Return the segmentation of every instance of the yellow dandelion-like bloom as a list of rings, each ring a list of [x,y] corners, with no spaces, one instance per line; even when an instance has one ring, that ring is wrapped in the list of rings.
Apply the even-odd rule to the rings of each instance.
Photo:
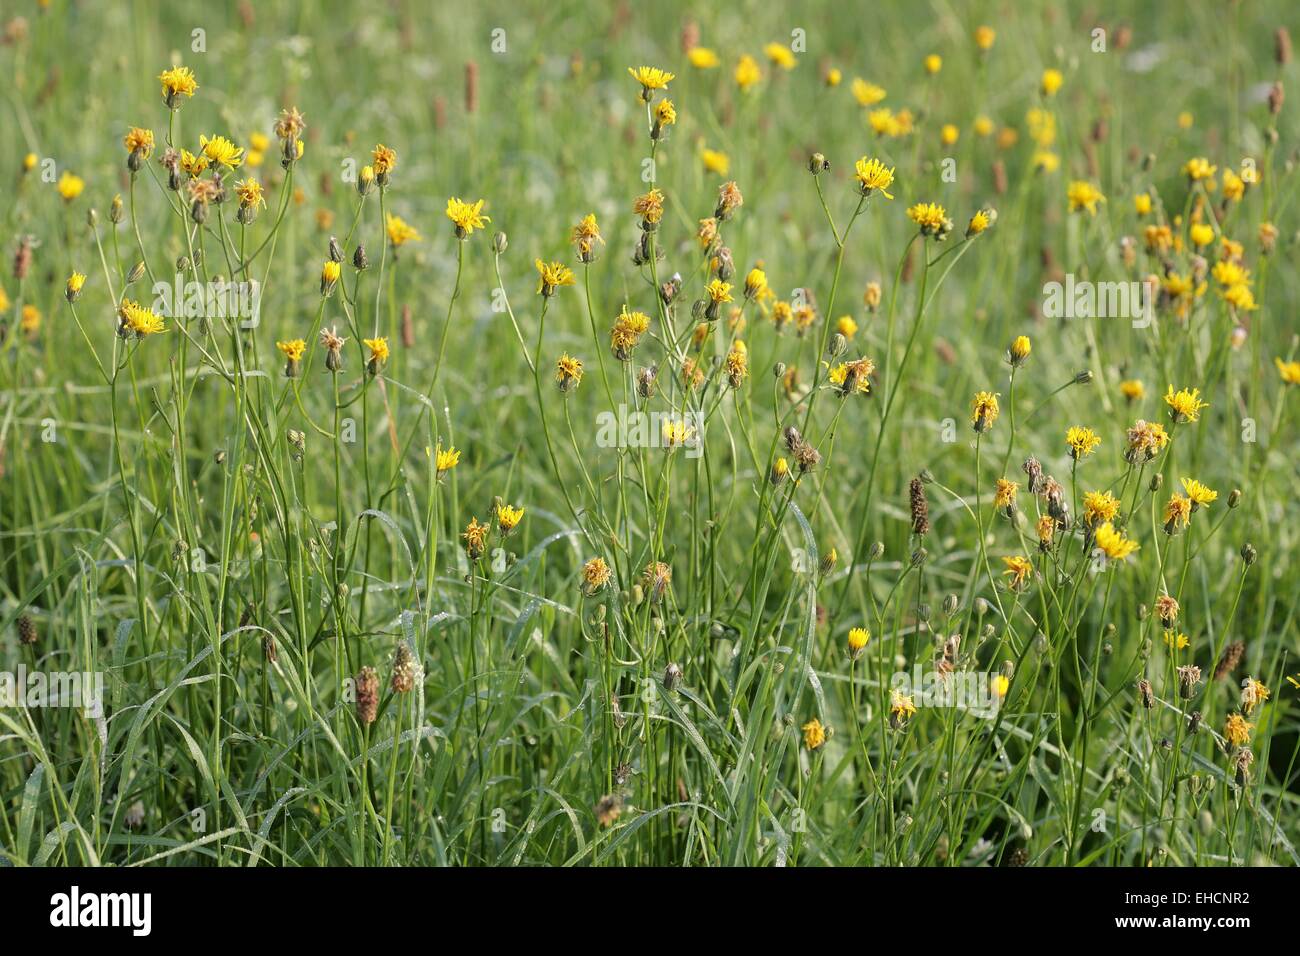
[[[289,363],[295,364],[301,361],[305,353],[306,347],[305,340],[299,338],[286,341],[276,341],[276,347],[286,358]]]
[[[923,66],[926,73],[930,75],[936,75],[941,71],[943,62],[941,57],[937,54],[929,54],[923,60]]]
[[[1091,428],[1076,426],[1072,426],[1066,432],[1066,443],[1070,446],[1072,459],[1079,460],[1091,454],[1099,445],[1101,441],[1098,435]]]
[[[612,571],[603,557],[597,556],[589,560],[584,564],[581,572],[582,580],[582,590],[589,595],[594,594],[606,587],[612,579]]]
[[[826,86],[832,88],[839,86],[842,80],[842,71],[838,68],[832,67],[826,71],[823,79]]]
[[[57,183],[57,190],[62,199],[66,202],[71,202],[80,196],[86,185],[82,178],[65,170],[60,177]]]
[[[581,360],[564,352],[557,361],[556,366],[555,381],[560,390],[567,393],[580,384],[584,371],[584,366]]]
[[[1035,527],[1036,534],[1039,540],[1040,548],[1045,550],[1050,548],[1054,538],[1056,529],[1056,521],[1049,515],[1043,515],[1039,519]]]
[[[1191,182],[1199,182],[1212,179],[1217,171],[1217,166],[1213,165],[1205,157],[1194,157],[1185,163],[1181,171]]]
[[[1095,540],[1096,545],[1110,560],[1121,561],[1127,558],[1139,548],[1138,543],[1125,537],[1122,532],[1116,530],[1110,522],[1105,522],[1096,529]]]
[[[664,193],[655,187],[645,194],[636,198],[633,203],[633,211],[645,221],[652,224],[658,223],[662,218],[664,210]]]
[[[1008,586],[1013,590],[1022,590],[1026,585],[1033,572],[1033,565],[1026,557],[1018,555],[1004,556],[1002,560],[1006,566],[1005,575],[1011,577]]]
[[[755,267],[747,274],[744,285],[744,293],[747,298],[753,298],[762,294],[768,289],[768,281],[765,273],[762,269]]]
[[[421,241],[422,237],[418,231],[399,216],[392,213],[387,213],[386,220],[386,231],[389,241],[395,249],[400,247],[409,242],[416,242]]]
[[[597,244],[604,244],[604,240],[594,213],[589,213],[572,229],[571,240],[575,246],[582,261],[589,262]]]
[[[708,284],[705,290],[711,301],[715,304],[728,303],[733,301],[731,294],[731,284],[723,281],[717,278],[713,278]]]
[[[1263,683],[1252,677],[1247,677],[1242,681],[1241,704],[1242,709],[1246,715],[1250,715],[1256,707],[1260,705],[1270,697],[1270,691]]]
[[[209,165],[209,159],[201,153],[197,155],[182,149],[180,157],[180,165],[183,171],[191,177],[196,178],[204,173]]]
[[[668,99],[663,99],[655,106],[654,113],[656,122],[662,127],[676,124],[677,119],[677,113],[674,105],[672,101]]]
[[[886,98],[888,92],[883,88],[860,77],[855,77],[850,86],[851,93],[858,104],[864,108],[873,106]]]
[[[86,280],[86,275],[75,271],[70,274],[66,281],[65,290],[65,296],[70,302],[74,301],[80,296]]]
[[[1246,746],[1249,742],[1254,725],[1250,723],[1239,713],[1232,713],[1226,720],[1223,735],[1231,746],[1235,747]]]
[[[982,25],[977,27],[973,34],[974,42],[979,50],[986,52],[992,48],[995,42],[996,37],[996,33],[994,29],[986,25]]]
[[[378,338],[364,339],[363,344],[368,348],[370,361],[380,363],[387,361],[390,353],[387,339],[383,337]]]
[[[208,160],[232,170],[243,164],[244,149],[236,146],[231,140],[223,136],[207,137],[200,135],[200,151]]]
[[[873,192],[878,191],[888,199],[893,199],[892,194],[888,190],[894,180],[895,171],[893,167],[886,167],[878,158],[869,158],[864,156],[855,163],[855,177],[863,196],[870,196]]]
[[[995,127],[992,119],[984,115],[978,115],[972,123],[972,128],[975,135],[981,138],[987,138],[993,134]]]
[[[1043,71],[1040,81],[1040,90],[1045,97],[1052,97],[1058,92],[1063,83],[1063,76],[1061,72],[1053,68],[1049,68]]]
[[[742,92],[747,92],[757,85],[762,79],[762,72],[756,60],[751,56],[747,54],[742,56],[736,67],[733,75],[734,81]]]
[[[1134,379],[1126,380],[1120,382],[1119,386],[1121,394],[1130,402],[1136,401],[1145,397],[1145,387],[1142,381]]]
[[[807,722],[801,727],[804,743],[807,749],[815,751],[823,746],[826,740],[826,734],[822,724],[816,717]]]
[[[1039,150],[1034,153],[1032,157],[1032,164],[1035,170],[1045,173],[1053,173],[1059,168],[1061,160],[1058,154],[1049,150]]]
[[[836,321],[836,331],[847,339],[852,337],[858,332],[858,325],[851,316],[845,315]]]
[[[730,170],[730,160],[728,155],[724,152],[705,147],[701,152],[701,160],[706,171],[724,177],[728,175]]]
[[[1202,223],[1198,223],[1191,226],[1189,233],[1189,237],[1194,246],[1198,248],[1204,247],[1214,241],[1214,229],[1210,225]]]
[[[1190,644],[1190,640],[1185,633],[1170,631],[1165,632],[1162,639],[1171,650],[1182,650],[1187,648]]]
[[[765,45],[763,49],[765,55],[772,64],[784,70],[792,70],[795,66],[797,61],[795,55],[789,47],[783,44],[773,42]]]
[[[128,153],[139,154],[142,158],[146,158],[152,153],[155,143],[154,135],[151,129],[137,127],[131,127],[125,135],[123,141],[124,146]]]
[[[465,540],[465,547],[468,557],[472,560],[476,560],[484,553],[487,537],[491,525],[479,523],[475,516],[467,526],[461,537]]]
[[[976,433],[982,433],[988,430],[998,418],[1000,411],[998,397],[995,393],[984,391],[978,391],[972,401],[971,423]]]
[[[675,74],[653,67],[643,65],[637,68],[628,68],[629,75],[642,86],[641,96],[643,100],[647,102],[652,98],[655,90],[666,89],[669,83],[675,78]]]
[[[1244,196],[1246,186],[1245,181],[1232,170],[1225,167],[1222,174],[1222,192],[1225,199],[1232,201],[1240,201]]]
[[[990,691],[999,699],[1004,698],[1009,690],[1010,682],[1009,678],[1002,674],[996,674],[990,680]]]
[[[372,152],[372,161],[371,165],[376,176],[381,185],[385,185],[385,179],[397,166],[397,155],[395,150],[380,143],[375,146]]]
[[[686,54],[690,64],[697,69],[713,69],[720,65],[720,59],[715,51],[707,47],[695,46]]]
[[[1193,509],[1201,507],[1207,507],[1217,499],[1218,493],[1197,480],[1184,477],[1180,480],[1183,488],[1193,505]]]
[[[569,267],[559,262],[546,263],[538,258],[535,262],[535,266],[539,273],[539,281],[537,292],[545,297],[553,296],[559,287],[575,285],[575,275]]]
[[[20,329],[25,333],[34,334],[39,330],[42,320],[42,314],[39,309],[34,305],[29,303],[22,306],[20,321]]]
[[[1300,385],[1300,361],[1283,361],[1280,357],[1275,357],[1274,361],[1280,377],[1283,382],[1288,385]]]
[[[890,721],[893,728],[898,729],[918,712],[912,696],[903,694],[899,688],[892,688],[890,699]]]
[[[119,315],[123,329],[134,334],[138,337],[142,338],[165,331],[164,320],[149,309],[132,300],[124,299],[119,308]]]
[[[460,460],[460,451],[453,447],[444,448],[438,443],[432,456],[435,465],[436,477],[440,478],[457,466]]]
[[[1105,491],[1092,491],[1085,493],[1083,499],[1084,523],[1090,527],[1100,524],[1113,521],[1118,514],[1121,503],[1114,495]]]
[[[168,106],[174,109],[179,106],[179,96],[192,97],[198,87],[195,76],[188,67],[178,66],[164,71],[159,76],[162,95]]]
[[[864,627],[855,627],[850,629],[847,639],[848,645],[851,651],[855,653],[860,652],[868,643],[870,638],[870,634],[868,629]]]
[[[954,124],[949,123],[942,126],[940,132],[940,140],[943,146],[950,146],[956,144],[960,136],[960,129]]]
[[[466,239],[477,229],[483,229],[491,219],[481,213],[486,201],[481,199],[473,203],[465,202],[455,196],[448,200],[445,215],[454,223],[457,238]]]
[[[1105,197],[1097,187],[1088,181],[1076,180],[1070,183],[1067,189],[1067,196],[1070,212],[1085,210],[1091,215],[1095,215],[1098,204],[1106,201]]]
[[[994,508],[1010,513],[1014,511],[1018,493],[1018,482],[1003,478],[997,478],[995,487]]]
[[[980,234],[987,230],[992,223],[993,218],[989,211],[981,209],[974,213],[969,221],[965,236],[969,238]]]
[[[1142,216],[1148,215],[1151,211],[1152,207],[1152,198],[1150,194],[1146,192],[1142,192],[1134,195],[1134,208],[1137,215]]]
[[[1008,350],[1008,361],[1015,367],[1021,366],[1026,362],[1032,351],[1032,344],[1029,336],[1021,335],[1015,338]]]
[[[525,513],[525,509],[514,507],[504,503],[499,503],[496,508],[495,516],[498,527],[503,535],[507,535],[518,525]]]
[[[922,234],[933,235],[942,232],[947,222],[947,216],[945,208],[941,205],[934,203],[919,203],[910,207],[907,211],[908,217],[921,228]]]
[[[246,179],[236,183],[234,189],[239,199],[241,206],[246,208],[265,207],[265,199],[262,185],[258,180]]]
[[[1250,288],[1243,283],[1229,287],[1223,294],[1224,299],[1241,311],[1251,311],[1256,309],[1257,305]]]
[[[1201,401],[1199,397],[1199,389],[1182,389],[1175,391],[1173,386],[1169,385],[1164,399],[1170,410],[1170,414],[1174,421],[1181,423],[1186,422],[1198,422],[1202,409],[1209,407],[1209,403]]]

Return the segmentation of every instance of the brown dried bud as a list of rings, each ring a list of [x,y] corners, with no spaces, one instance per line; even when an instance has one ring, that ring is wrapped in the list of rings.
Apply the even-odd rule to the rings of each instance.
[[[373,667],[365,666],[358,673],[355,679],[355,702],[357,718],[364,727],[373,724],[377,716],[379,700],[379,679],[377,671]]]

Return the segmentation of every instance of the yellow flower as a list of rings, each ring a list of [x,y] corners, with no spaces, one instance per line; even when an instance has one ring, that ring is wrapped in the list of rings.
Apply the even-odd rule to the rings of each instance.
[[[1014,555],[1012,556],[1004,556],[1002,559],[1007,568],[1003,573],[1011,578],[1008,586],[1013,590],[1020,590],[1024,588],[1033,571],[1032,563],[1024,556]]]
[[[556,366],[555,381],[561,392],[567,393],[580,384],[584,370],[584,366],[581,360],[564,352],[557,361]]]
[[[847,339],[853,337],[858,330],[858,325],[851,316],[846,315],[837,320],[836,331]]]
[[[1195,157],[1187,161],[1182,168],[1182,172],[1192,182],[1204,181],[1213,177],[1218,168],[1203,157]]]
[[[792,70],[796,64],[796,58],[788,46],[774,42],[764,45],[764,53],[772,64],[784,70]]]
[[[586,263],[590,263],[594,256],[596,244],[605,244],[594,213],[589,213],[572,229],[571,239],[577,250],[580,260]]]
[[[276,347],[286,358],[290,362],[296,363],[301,360],[305,353],[306,344],[303,339],[295,339],[286,341],[276,341]]]
[[[1217,492],[1196,480],[1183,477],[1180,482],[1192,504],[1194,510],[1200,507],[1207,507],[1216,500],[1218,496]]]
[[[612,577],[612,572],[604,558],[597,556],[587,561],[582,567],[582,590],[589,595],[594,594],[607,586]]]
[[[993,47],[996,37],[996,33],[994,29],[986,25],[981,25],[976,28],[973,35],[975,44],[979,50],[986,52]]]
[[[437,479],[441,477],[458,465],[460,458],[460,452],[453,447],[445,449],[439,443],[435,449],[433,457]]]
[[[1194,246],[1198,247],[1203,247],[1211,243],[1214,239],[1214,230],[1210,225],[1202,223],[1198,223],[1191,226],[1189,233],[1189,237]]]
[[[537,259],[534,264],[539,273],[539,283],[537,292],[545,297],[553,296],[558,287],[575,285],[575,278],[573,272],[565,265],[559,262],[544,263],[541,259]]]
[[[994,132],[994,124],[991,118],[984,115],[979,115],[974,120],[972,126],[974,134],[982,138],[986,138]]]
[[[1039,519],[1036,525],[1036,533],[1039,539],[1040,547],[1043,550],[1047,550],[1051,545],[1055,534],[1056,526],[1056,521],[1049,515],[1043,515]]]
[[[990,680],[990,689],[995,696],[1000,699],[1005,698],[1009,688],[1010,682],[1009,678],[1002,674],[996,674]]]
[[[1054,114],[1049,110],[1039,107],[1034,107],[1026,112],[1026,122],[1030,136],[1039,147],[1046,149],[1054,143],[1056,136],[1056,123]]]
[[[1289,385],[1300,385],[1300,361],[1288,361],[1284,362],[1281,358],[1275,357],[1274,361],[1280,376],[1283,382]]]
[[[997,478],[995,488],[994,505],[996,509],[1010,510],[1014,509],[1018,492],[1018,482],[1003,478]]]
[[[707,47],[695,46],[687,54],[688,60],[692,66],[698,69],[713,69],[720,65],[720,60],[715,51]]]
[[[1199,389],[1181,389],[1175,392],[1173,386],[1169,385],[1164,399],[1170,410],[1170,414],[1175,422],[1198,422],[1202,408],[1210,407],[1208,403],[1199,400]]]
[[[862,650],[867,644],[870,638],[870,634],[867,628],[861,627],[855,627],[850,629],[847,640],[850,650],[856,654]]]
[[[490,529],[490,525],[479,523],[474,516],[462,535],[468,557],[472,560],[476,560],[483,554],[488,533]]]
[[[1055,95],[1058,91],[1063,83],[1063,77],[1060,71],[1053,68],[1049,68],[1043,71],[1040,81],[1040,90],[1045,97],[1050,97]]]
[[[1180,129],[1190,129],[1195,121],[1192,113],[1188,111],[1182,111],[1177,115],[1176,122]]]
[[[642,66],[638,68],[628,68],[628,74],[642,86],[641,98],[648,103],[653,95],[653,91],[667,88],[668,83],[674,79],[676,75],[658,68],[646,66]]]
[[[1165,632],[1163,636],[1163,640],[1170,649],[1179,650],[1187,648],[1190,644],[1190,640],[1186,634],[1180,632],[1176,633],[1171,630]]]
[[[766,275],[762,269],[755,267],[747,274],[744,285],[744,293],[747,298],[753,298],[762,294],[768,289],[768,283]]]
[[[423,238],[418,231],[407,223],[400,217],[388,212],[386,220],[386,232],[389,239],[394,248],[399,248],[407,242],[419,241]]]
[[[504,536],[509,534],[520,522],[525,512],[524,508],[516,508],[502,502],[497,505],[495,515],[498,527]]]
[[[327,260],[323,263],[320,282],[322,295],[328,295],[337,283],[341,274],[341,267],[340,263],[332,260]]]
[[[860,77],[855,77],[851,83],[850,89],[857,103],[864,108],[873,106],[886,98],[887,93],[885,89]]]
[[[1021,334],[1014,339],[1008,351],[1008,361],[1014,366],[1018,367],[1024,364],[1031,353],[1032,347],[1030,337]]]
[[[386,338],[379,337],[370,339],[364,339],[363,343],[369,350],[368,368],[372,374],[378,374],[379,369],[389,358],[389,346]]]
[[[1049,150],[1039,150],[1034,153],[1032,157],[1032,164],[1035,170],[1047,173],[1053,173],[1060,167],[1060,159],[1059,155]]]
[[[838,68],[832,67],[826,71],[824,78],[824,82],[827,87],[833,88],[838,86],[842,80],[842,71]]]
[[[24,333],[33,334],[39,330],[42,320],[42,314],[38,308],[34,305],[29,303],[22,306],[20,321],[20,328]]]
[[[159,76],[163,96],[169,108],[176,109],[179,105],[179,96],[192,97],[198,86],[192,71],[187,67],[179,66],[164,71]]]
[[[484,228],[486,223],[491,221],[489,217],[481,215],[485,202],[481,199],[473,203],[467,203],[458,198],[454,197],[448,200],[445,214],[455,225],[455,231],[458,239],[467,239],[474,230]]]
[[[817,718],[813,718],[803,725],[801,729],[805,746],[810,750],[816,750],[823,746],[826,740],[826,735],[823,726]]]
[[[206,170],[209,164],[208,158],[202,154],[196,155],[186,150],[182,150],[181,153],[180,163],[182,170],[192,177],[198,177]]]
[[[1245,189],[1245,182],[1230,169],[1225,167],[1222,176],[1223,187],[1222,191],[1224,198],[1233,201],[1239,201],[1244,197]]]
[[[1105,522],[1096,529],[1095,542],[1098,548],[1111,560],[1120,561],[1125,559],[1139,549],[1139,545],[1134,541],[1125,537],[1122,532],[1117,531],[1110,522]]]
[[[1136,214],[1140,216],[1144,216],[1150,213],[1152,208],[1152,199],[1150,194],[1146,192],[1141,192],[1134,195],[1134,206]]]
[[[731,285],[717,278],[715,278],[708,283],[705,290],[714,304],[718,304],[732,302],[733,299],[730,293]]]
[[[266,205],[262,186],[259,181],[252,179],[246,179],[236,183],[234,189],[240,201],[241,206],[247,208],[254,208],[260,205],[264,207]]]
[[[977,433],[986,432],[993,424],[1000,414],[998,395],[987,391],[978,391],[972,402],[972,408],[971,423]]]
[[[1248,677],[1242,682],[1241,707],[1246,715],[1250,715],[1256,707],[1266,701],[1270,696],[1270,691],[1263,683],[1252,677]]]
[[[250,151],[259,152],[263,153],[270,147],[270,140],[264,133],[258,132],[252,132],[249,137]]]
[[[972,215],[965,234],[966,238],[971,238],[984,232],[993,223],[993,214],[988,210],[981,209]]]
[[[1229,743],[1236,747],[1248,745],[1254,725],[1246,721],[1240,713],[1232,713],[1226,720],[1223,734]]]
[[[395,169],[397,163],[397,155],[395,150],[380,143],[372,150],[372,161],[371,165],[381,186],[386,185],[387,176]]]
[[[863,196],[869,196],[875,191],[879,191],[886,199],[893,199],[892,194],[888,190],[894,179],[895,167],[886,167],[879,159],[863,156],[855,163],[855,177]]]
[[[1257,308],[1251,289],[1244,282],[1229,287],[1223,294],[1225,300],[1241,311],[1251,311]]]
[[[747,92],[759,83],[762,78],[762,72],[756,60],[751,56],[747,54],[742,56],[734,71],[734,81],[742,92]]]
[[[65,170],[57,183],[57,189],[64,202],[71,202],[81,195],[85,186],[84,180],[77,176]]]
[[[672,449],[684,445],[694,437],[694,428],[683,420],[665,420],[662,426],[661,435],[665,447]]]
[[[1086,181],[1076,180],[1070,183],[1067,190],[1067,196],[1070,211],[1074,212],[1084,208],[1091,215],[1095,215],[1098,203],[1105,202],[1105,197],[1096,186]]]
[[[1139,380],[1134,379],[1132,380],[1125,380],[1120,383],[1119,387],[1122,395],[1130,402],[1142,399],[1145,395],[1145,385]]]
[[[908,217],[919,226],[923,235],[932,236],[942,235],[951,228],[951,223],[947,218],[946,210],[943,206],[935,203],[919,203],[910,207],[907,211]]]
[[[137,154],[146,159],[152,152],[155,144],[154,135],[152,130],[132,126],[128,131],[123,140],[124,146],[128,153]]]
[[[664,208],[664,195],[661,190],[654,188],[647,193],[636,198],[633,203],[633,211],[645,221],[652,224],[657,223],[662,219]]]
[[[1071,457],[1077,461],[1092,453],[1100,443],[1100,438],[1091,428],[1076,426],[1072,426],[1067,430],[1066,441],[1071,449]]]
[[[677,115],[675,107],[672,101],[668,99],[663,99],[654,107],[654,114],[657,125],[662,128],[676,123],[677,119]]]
[[[950,146],[955,144],[959,140],[960,131],[956,125],[950,123],[942,126],[940,133],[941,143],[945,146]]]
[[[923,66],[927,74],[932,75],[938,74],[942,68],[942,58],[937,54],[928,54],[923,61]]]
[[[201,151],[208,160],[233,170],[243,163],[244,150],[222,135],[209,138],[201,135],[200,140]]]
[[[1120,501],[1113,495],[1105,491],[1092,491],[1085,493],[1083,500],[1084,521],[1087,526],[1091,527],[1099,524],[1113,521],[1120,509]]]
[[[901,728],[906,722],[917,713],[917,709],[911,696],[903,694],[901,690],[894,687],[891,691],[890,704],[890,719],[891,727],[896,730]]]
[[[1127,430],[1128,447],[1124,458],[1131,463],[1141,463],[1150,460],[1164,448],[1171,439],[1161,423],[1139,420]]]
[[[704,148],[701,154],[701,158],[706,171],[725,177],[729,174],[730,166],[729,156],[725,152]]]
[[[65,296],[70,302],[76,300],[80,295],[86,279],[84,274],[75,271],[67,278],[65,289]]]
[[[124,299],[119,308],[119,316],[121,320],[123,330],[130,332],[141,338],[165,331],[163,320],[149,309],[129,299]]]

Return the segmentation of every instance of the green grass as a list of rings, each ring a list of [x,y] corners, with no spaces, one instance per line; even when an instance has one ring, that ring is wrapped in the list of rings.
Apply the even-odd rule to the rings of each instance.
[[[1100,865],[1296,864],[1297,624],[1295,404],[1273,361],[1294,359],[1296,124],[1289,106],[1270,116],[1267,85],[1296,79],[1272,54],[1288,3],[1122,4],[1100,23],[1081,4],[812,6],[794,14],[767,5],[693,14],[720,68],[693,69],[679,43],[693,6],[502,5],[429,11],[426,4],[257,3],[245,18],[211,4],[71,4],[22,4],[26,34],[0,47],[0,204],[6,250],[0,340],[0,669],[104,674],[103,718],[70,707],[0,707],[0,858],[17,865]],[[1047,280],[1128,281],[1193,271],[1187,218],[1196,208],[1215,233],[1242,243],[1257,310],[1235,311],[1211,274],[1185,314],[1162,298],[1155,324],[1043,315]],[[225,178],[261,180],[268,206],[246,227],[232,195],[197,226],[159,161],[167,143],[197,151],[200,133],[250,146],[256,132],[271,138],[261,164]],[[260,324],[167,316],[165,334],[119,338],[116,307],[181,273],[187,281],[250,276],[263,284]],[[734,301],[692,342],[710,265],[694,236],[725,180],[702,162],[704,148],[725,152],[745,202],[720,229],[735,264]],[[917,700],[911,718],[890,716],[895,674],[933,671],[954,634],[951,684],[1009,678],[995,717]],[[703,422],[703,450],[605,446],[600,415],[621,406]],[[1078,518],[1095,489],[1121,499],[1115,523],[1141,547],[1124,561],[1099,561]],[[654,143],[629,65],[668,68],[679,121]],[[1024,486],[1029,455],[1057,478],[1074,521],[1040,551],[1034,526],[1048,504]],[[1181,167],[1193,156],[1261,174],[1239,202],[1188,184]],[[914,113],[911,136],[876,137],[850,87],[858,75],[888,90],[883,106]],[[816,319],[804,335],[772,323],[772,301],[746,301],[741,286],[760,263],[778,301],[812,301]],[[1186,476],[1219,492],[1176,536],[1165,533],[1164,507]],[[1268,686],[1245,748],[1222,742],[1247,675]],[[798,482],[768,480],[792,424],[821,458]],[[655,185],[667,196],[647,264],[632,263],[640,228],[631,202]],[[1149,462],[1128,464],[1125,432],[1138,418],[1164,423],[1173,441]],[[491,523],[496,499],[525,510],[513,534],[491,530],[481,558],[465,553],[470,518]],[[361,198],[353,181],[376,142],[398,151],[392,183]],[[306,114],[303,158],[284,169],[272,124],[291,105]],[[870,395],[840,396],[822,361],[873,359]],[[624,305],[651,318],[628,363],[610,353],[609,331]],[[1059,170],[1036,172],[1028,110],[1052,111]],[[444,211],[449,196],[485,201],[491,224],[459,242]],[[193,68],[200,88],[169,114],[155,78],[175,61]],[[891,199],[856,191],[853,162],[865,154],[895,168]],[[942,203],[955,228],[944,242],[920,237],[905,211],[916,202]],[[1171,649],[1151,608],[1162,593],[1178,599],[1187,648]],[[1170,383],[1210,402],[1197,422],[1171,423],[1163,396]],[[591,265],[577,261],[568,233],[589,212],[605,234]],[[131,125],[153,129],[156,151],[133,176],[121,140]],[[375,667],[381,688],[374,723],[359,719],[354,677]],[[567,263],[576,283],[539,297],[534,259]],[[970,428],[971,398],[981,390],[1000,394],[1000,418],[981,434]],[[1095,216],[1068,210],[1066,186],[1077,178],[1106,195]],[[1143,242],[1145,225],[1166,222],[1185,247],[1152,255]],[[1064,434],[1077,424],[1101,436],[1096,452],[1072,463]],[[555,388],[555,361],[566,351],[586,364],[575,391]],[[384,214],[398,214],[423,236],[394,250],[384,238]],[[929,533],[915,534],[908,484],[923,474]],[[414,689],[390,691],[398,645],[415,657]],[[747,344],[748,376],[733,389],[724,360],[737,337]],[[732,73],[743,53],[760,61],[763,82],[741,94]],[[307,339],[299,376],[287,379],[276,341]],[[344,253],[339,286],[319,291],[330,235]],[[583,591],[583,563],[601,556],[614,572],[609,587]],[[1016,520],[993,506],[999,477],[1020,481]],[[327,371],[322,326],[346,336],[340,371]],[[461,461],[438,482],[427,449],[457,447]],[[801,45],[788,73],[763,56],[770,41]],[[361,340],[379,334],[392,351],[375,376]],[[1033,562],[1025,588],[1011,590],[1003,557]],[[971,36],[982,22],[997,28],[996,46],[980,57]],[[834,323],[848,314],[858,330],[832,358]],[[1013,374],[1005,353],[1022,333],[1034,350]],[[1179,695],[1177,666],[1203,669],[1189,699]],[[1212,676],[1230,643],[1245,644],[1236,669]],[[967,221],[985,207],[997,222],[968,240]],[[816,717],[829,737],[809,750],[801,728]],[[65,202],[56,181],[70,170],[85,191]],[[705,383],[684,389],[683,358],[698,361]],[[662,592],[642,572],[655,561],[672,568]],[[1064,74],[1054,98],[1038,91],[1044,68]],[[667,307],[655,291],[676,272],[683,286]],[[652,396],[638,395],[638,370],[658,368]],[[73,270],[88,276],[75,304],[63,293]],[[857,626],[871,635],[855,660],[846,641]],[[1261,222],[1279,230],[1271,255],[1260,247]],[[1125,399],[1123,380],[1143,381],[1145,398]],[[773,369],[799,369],[791,391]],[[31,267],[8,268],[23,245]]]

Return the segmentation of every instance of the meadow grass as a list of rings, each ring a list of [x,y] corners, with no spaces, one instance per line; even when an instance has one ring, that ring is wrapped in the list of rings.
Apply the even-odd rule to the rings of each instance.
[[[0,706],[0,857],[15,865],[1232,865],[1297,862],[1296,525],[1295,146],[1287,3],[1114,4],[1101,19],[1080,3],[754,7],[369,4],[52,3],[7,10],[0,64],[5,271],[0,278],[0,671],[103,676],[100,710],[37,697]],[[258,300],[228,313],[185,295],[251,280]]]

